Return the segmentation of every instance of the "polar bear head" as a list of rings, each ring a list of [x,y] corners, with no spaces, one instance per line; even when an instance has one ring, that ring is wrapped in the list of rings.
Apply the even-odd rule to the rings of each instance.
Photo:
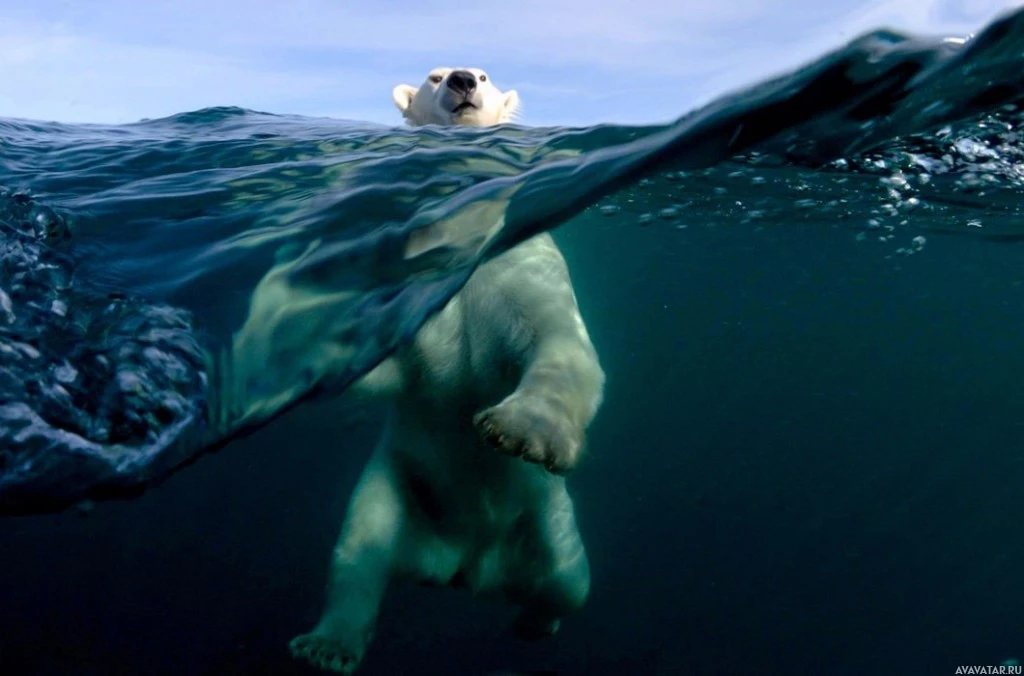
[[[398,85],[393,91],[394,102],[408,123],[415,126],[430,124],[447,125],[486,126],[512,121],[519,107],[519,98],[516,91],[502,92],[493,85],[487,73],[477,68],[453,68],[443,67],[432,70],[419,88],[406,84]]]

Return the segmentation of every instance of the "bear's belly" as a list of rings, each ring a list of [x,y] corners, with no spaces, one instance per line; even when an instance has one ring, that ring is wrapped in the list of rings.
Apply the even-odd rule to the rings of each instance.
[[[516,577],[516,560],[514,556],[515,548],[501,542],[482,547],[477,543],[447,540],[426,537],[406,542],[402,557],[404,564],[404,576],[426,586],[441,587],[466,588],[476,594],[487,594],[506,591],[508,586]]]
[[[426,425],[421,421],[402,420],[400,416],[393,419],[394,428],[389,451],[396,476],[402,486],[401,492],[411,513],[428,524],[439,533],[480,542],[501,539],[524,513],[537,513],[546,507],[549,496],[561,479],[546,472],[542,467],[502,454],[482,441],[472,425],[444,424],[443,419],[435,418]]]

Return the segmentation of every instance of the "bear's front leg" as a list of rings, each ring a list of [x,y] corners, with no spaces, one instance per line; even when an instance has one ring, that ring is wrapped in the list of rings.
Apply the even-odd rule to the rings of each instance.
[[[576,467],[583,447],[586,424],[565,399],[572,396],[572,392],[563,392],[556,389],[534,389],[521,387],[497,405],[479,412],[474,418],[474,423],[481,437],[500,452],[543,466],[552,473],[565,474]]]
[[[535,306],[524,304],[527,309],[522,319],[529,333],[534,336],[533,346],[523,364],[523,371],[517,388],[501,402],[476,414],[473,422],[482,438],[501,452],[544,466],[550,472],[564,474],[575,468],[582,454],[586,430],[602,402],[605,376],[576,304],[566,271],[561,267],[563,284],[553,284],[537,294],[546,293],[547,297]]]
[[[511,249],[479,272],[478,288],[486,289],[490,298],[478,313],[494,322],[494,316],[501,316],[500,329],[490,340],[504,341],[504,352],[522,368],[517,388],[500,403],[476,414],[474,422],[481,436],[500,451],[542,465],[553,473],[565,473],[577,466],[583,445],[585,430],[601,405],[605,377],[578,306],[565,261],[550,235],[543,233]]]
[[[297,637],[290,642],[291,655],[316,667],[345,674],[353,673],[361,661],[372,638],[379,608],[393,568],[393,557],[402,520],[403,508],[389,468],[380,464],[371,464],[364,472],[350,502],[348,513],[331,561],[326,603],[320,620],[312,632]]]

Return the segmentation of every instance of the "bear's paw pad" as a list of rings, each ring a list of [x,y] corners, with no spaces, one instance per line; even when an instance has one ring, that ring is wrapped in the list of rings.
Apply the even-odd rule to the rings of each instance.
[[[352,646],[341,639],[328,635],[315,632],[296,637],[289,644],[290,652],[295,659],[304,661],[314,667],[347,675],[353,673],[361,661],[364,647],[360,646]]]
[[[513,396],[499,404],[478,413],[474,418],[474,423],[481,437],[489,444],[504,454],[521,458],[529,462],[542,465],[552,473],[563,474],[572,470],[576,465],[581,447],[581,434],[567,417],[560,413],[557,408],[541,400]]]

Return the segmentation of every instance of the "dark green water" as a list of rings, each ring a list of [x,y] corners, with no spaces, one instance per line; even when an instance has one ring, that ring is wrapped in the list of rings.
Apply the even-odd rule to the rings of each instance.
[[[963,48],[879,33],[790,76],[750,89],[664,127],[470,131],[400,130],[217,109],[120,127],[80,127],[0,120],[0,183],[32,192],[31,199],[4,195],[1,281],[12,317],[0,331],[0,506],[19,517],[0,522],[0,672],[34,674],[308,673],[287,657],[287,640],[316,618],[327,557],[350,489],[376,431],[375,411],[337,410],[328,397],[375,363],[458,290],[473,265],[551,226],[570,263],[580,303],[609,378],[606,403],[591,432],[591,454],[571,484],[594,575],[593,599],[554,642],[524,647],[505,636],[506,610],[453,593],[407,589],[388,598],[375,644],[360,673],[481,674],[503,669],[550,669],[560,674],[953,673],[958,665],[998,663],[1024,654],[1022,563],[1024,308],[1020,213],[1024,158],[1018,133],[1024,41],[1019,15],[994,26]],[[413,260],[400,255],[405,237],[423,227],[439,227],[448,244]],[[272,318],[253,311],[262,291],[316,306]],[[47,514],[83,499],[133,496],[184,465],[171,479],[131,500],[99,502],[87,517]],[[294,265],[280,289],[260,284],[273,265]],[[324,360],[324,336],[345,344],[344,359]],[[482,205],[493,218],[464,218]]]

